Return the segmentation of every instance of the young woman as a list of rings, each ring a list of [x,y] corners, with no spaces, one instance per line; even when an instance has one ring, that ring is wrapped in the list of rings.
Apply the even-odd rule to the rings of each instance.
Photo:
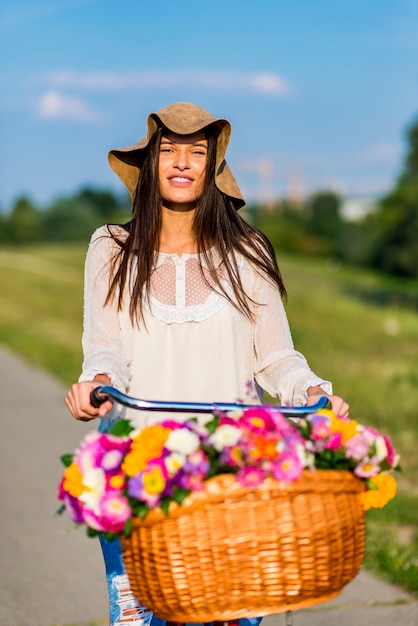
[[[285,405],[314,404],[320,396],[328,395],[336,414],[348,415],[348,405],[332,392],[331,384],[313,374],[302,354],[294,348],[282,300],[286,293],[273,249],[267,238],[238,214],[245,201],[224,158],[232,129],[227,119],[215,119],[205,110],[191,103],[175,103],[149,115],[147,136],[131,147],[109,152],[109,164],[129,190],[133,205],[133,218],[127,225],[106,225],[94,233],[87,254],[85,275],[84,362],[79,382],[73,385],[67,394],[66,403],[73,416],[80,420],[115,417],[110,400],[97,409],[90,404],[90,392],[95,387],[108,383],[133,396],[156,400],[202,402],[255,402],[248,395],[251,385],[260,393],[265,390]],[[123,566],[119,543],[102,541],[110,595],[110,622],[112,626],[132,624],[165,624],[133,598]],[[163,419],[157,412],[143,415],[144,426]],[[100,429],[108,429],[113,419],[102,419]],[[239,620],[256,625],[259,619]]]

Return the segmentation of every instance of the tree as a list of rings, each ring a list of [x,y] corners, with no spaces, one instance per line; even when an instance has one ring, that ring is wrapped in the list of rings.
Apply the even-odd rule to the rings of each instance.
[[[75,197],[75,201],[88,205],[92,208],[101,219],[102,222],[106,222],[119,221],[122,213],[126,212],[126,207],[124,202],[122,205],[118,198],[110,191],[90,188],[91,187],[86,187],[79,192]]]
[[[19,243],[28,243],[33,242],[39,239],[41,234],[41,224],[39,211],[27,196],[20,196],[16,201],[13,207],[12,212],[8,220],[7,229],[10,242]]]
[[[403,168],[393,190],[380,201],[379,208],[375,221],[376,240],[372,257],[372,264],[378,268],[390,273],[414,277],[418,277],[418,117],[408,130],[407,135],[409,146],[404,162]]]
[[[68,198],[58,198],[43,214],[43,229],[44,235],[47,240],[62,241],[88,241],[93,231],[104,222],[96,213],[89,204],[80,201],[70,197]]]

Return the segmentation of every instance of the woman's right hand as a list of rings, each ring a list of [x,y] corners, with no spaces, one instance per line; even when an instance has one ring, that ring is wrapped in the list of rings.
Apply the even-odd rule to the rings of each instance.
[[[82,421],[88,421],[97,417],[103,417],[112,409],[113,405],[112,401],[106,400],[100,407],[96,408],[91,405],[90,396],[92,390],[100,386],[110,384],[110,380],[106,375],[101,378],[93,381],[87,381],[73,384],[65,397],[65,404],[75,419]]]

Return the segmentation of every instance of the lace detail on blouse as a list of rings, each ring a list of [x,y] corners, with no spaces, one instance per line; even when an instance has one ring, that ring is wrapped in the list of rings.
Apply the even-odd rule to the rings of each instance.
[[[203,267],[203,277],[200,267],[199,255],[192,255],[184,254],[180,256],[173,254],[160,253],[157,259],[156,266],[151,279],[150,294],[150,303],[145,300],[144,306],[153,316],[165,323],[203,322],[221,310],[227,303],[227,299],[217,291],[212,278],[207,268]],[[233,292],[230,286],[223,278],[222,268],[218,268],[217,273],[228,296]]]

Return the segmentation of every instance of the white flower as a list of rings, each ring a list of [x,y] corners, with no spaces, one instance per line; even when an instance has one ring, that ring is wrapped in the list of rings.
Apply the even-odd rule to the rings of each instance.
[[[217,451],[220,451],[226,447],[230,447],[235,445],[239,440],[241,436],[241,432],[239,428],[235,426],[229,424],[225,424],[218,427],[214,433],[211,436],[209,441]]]
[[[381,461],[385,459],[387,457],[388,453],[388,452],[385,440],[382,436],[379,436],[375,439],[376,455],[380,462]]]
[[[198,450],[200,441],[198,436],[194,433],[184,428],[179,428],[171,431],[165,444],[165,448],[173,452],[177,452],[187,456],[197,451]]]
[[[174,476],[179,469],[181,469],[186,462],[186,456],[177,452],[173,452],[173,453],[166,457],[164,460],[167,471],[170,476]]]
[[[100,512],[99,502],[105,491],[105,474],[103,470],[99,468],[95,468],[88,471],[83,477],[82,483],[87,489],[79,496],[79,500],[85,503],[86,506],[97,514],[101,513]]]
[[[300,461],[302,466],[306,468],[313,468],[315,461],[315,455],[311,452],[306,449],[300,442],[295,445],[295,450]]]

